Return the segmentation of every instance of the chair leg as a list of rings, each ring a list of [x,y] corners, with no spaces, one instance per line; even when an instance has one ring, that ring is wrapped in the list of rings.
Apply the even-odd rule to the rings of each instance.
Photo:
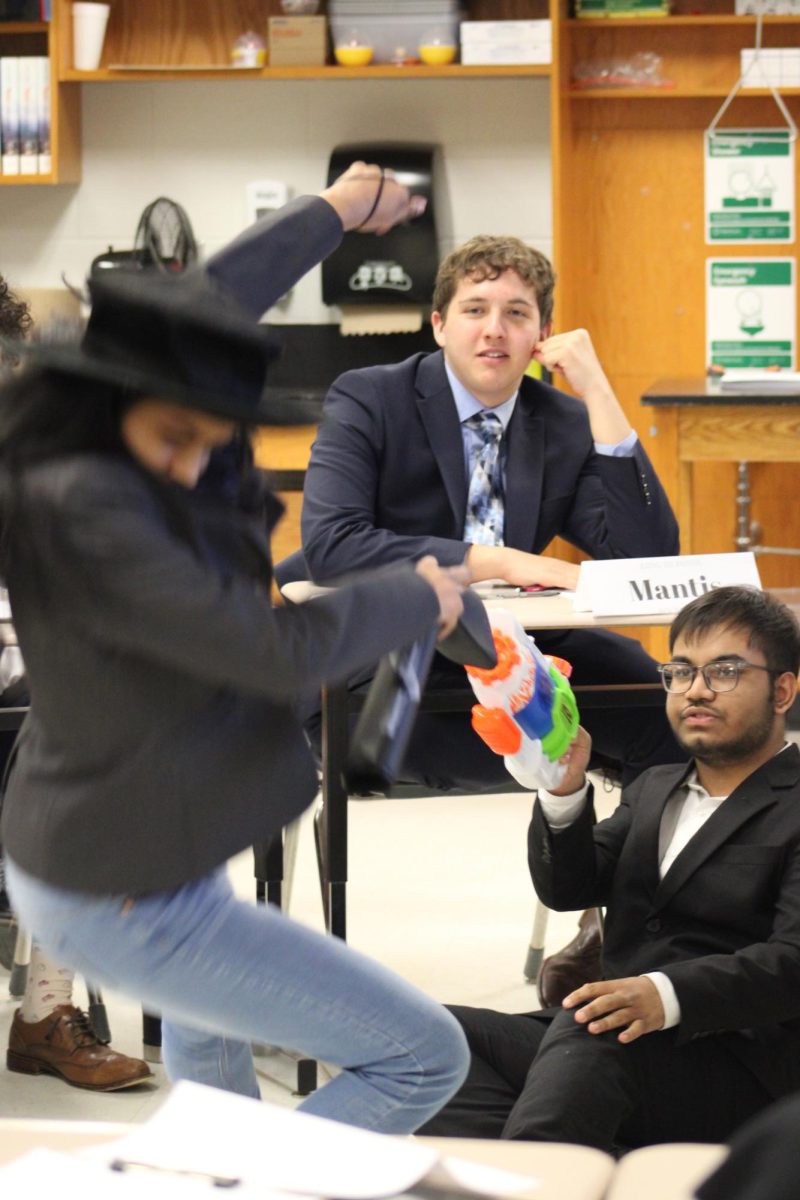
[[[161,1063],[161,1052],[162,1039],[161,1024],[161,1018],[142,1010],[142,1021],[143,1059],[148,1062]]]
[[[96,1035],[99,1042],[107,1045],[112,1041],[106,1008],[100,991],[92,986],[87,982],[87,991],[89,1016]]]
[[[253,847],[254,863],[254,873],[256,880],[256,898],[258,903],[270,903],[282,908],[282,886],[284,874],[284,860],[283,833],[281,832],[268,840]]]
[[[284,873],[281,908],[288,913],[291,902],[300,835],[300,819],[291,823],[285,828],[283,853],[284,861]]]
[[[268,841],[253,847],[257,903],[270,902],[286,912],[290,903],[298,848],[300,824],[299,820],[291,823],[279,834]],[[310,1095],[317,1088],[317,1065],[316,1060],[288,1055],[296,1064],[296,1087],[293,1094],[300,1096]],[[252,1049],[256,1057],[284,1053],[277,1048],[254,1042]]]
[[[32,947],[31,938],[18,925],[14,955],[9,982],[9,994],[16,999],[22,998],[25,992],[30,964]]]
[[[524,975],[527,981],[535,982],[543,959],[546,933],[549,914],[549,909],[537,898],[534,916],[533,927],[524,965]]]

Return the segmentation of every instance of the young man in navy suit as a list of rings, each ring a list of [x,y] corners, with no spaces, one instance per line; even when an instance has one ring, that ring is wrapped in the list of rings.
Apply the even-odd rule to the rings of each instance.
[[[655,471],[611,388],[585,329],[552,334],[554,271],[545,256],[515,238],[477,237],[449,255],[438,270],[431,321],[439,352],[415,355],[400,364],[346,372],[332,385],[306,477],[302,525],[307,572],[316,583],[327,584],[353,572],[431,554],[442,564],[468,563],[475,581],[498,578],[514,585],[545,584],[573,589],[579,572],[574,564],[541,554],[558,535],[595,559],[677,554],[678,527]],[[465,715],[421,713],[406,758],[404,777],[438,789],[457,787],[480,790],[508,779],[501,761],[474,734]],[[541,649],[572,662],[575,683],[657,682],[656,665],[636,641],[601,631],[546,632],[536,635]],[[648,764],[683,759],[660,709],[643,709],[620,722],[618,715],[596,710],[585,717],[600,758],[622,766],[624,778],[632,778]],[[481,443],[473,419],[490,412],[503,427],[493,486],[494,526],[476,528],[471,509]],[[574,397],[524,374],[532,359],[565,376]],[[433,683],[461,685],[464,677],[444,665],[433,674]]]
[[[571,748],[567,774],[558,790],[538,792],[529,833],[529,864],[538,896],[557,911],[598,904],[606,907],[602,980],[581,985],[564,998],[562,1008],[516,1016],[469,1008],[453,1008],[469,1039],[473,1062],[466,1084],[423,1132],[441,1135],[575,1142],[611,1151],[662,1141],[723,1141],[745,1120],[800,1087],[800,752],[785,739],[786,716],[797,695],[800,627],[788,607],[757,589],[723,586],[688,604],[672,624],[669,662],[661,667],[668,718],[691,763],[651,768],[624,791],[621,804],[610,818],[595,824],[591,787],[584,776],[591,742],[582,730]]]

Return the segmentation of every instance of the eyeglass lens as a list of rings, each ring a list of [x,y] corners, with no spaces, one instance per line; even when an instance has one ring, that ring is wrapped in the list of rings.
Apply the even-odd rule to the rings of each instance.
[[[689,691],[698,672],[702,673],[703,678],[708,688],[717,693],[733,690],[737,685],[741,670],[749,664],[728,661],[708,664],[702,667],[698,667],[687,664],[665,664],[661,669],[662,678],[667,691],[679,693]]]

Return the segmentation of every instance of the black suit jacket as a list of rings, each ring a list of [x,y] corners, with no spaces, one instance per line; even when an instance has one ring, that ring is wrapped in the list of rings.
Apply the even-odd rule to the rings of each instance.
[[[310,575],[320,583],[353,571],[432,553],[444,565],[462,562],[467,548],[462,539],[468,489],[460,424],[441,353],[414,355],[403,363],[347,372],[332,385],[306,476],[302,520],[304,549]],[[596,455],[584,403],[526,376],[507,433],[505,544],[538,554],[558,535],[597,559],[678,553],[677,526],[667,498],[640,443],[630,459]]]
[[[590,802],[572,827],[553,834],[537,801],[529,833],[529,864],[537,893],[548,907],[566,911],[596,905],[607,906],[603,953],[604,977],[615,979],[660,970],[671,979],[681,1008],[678,1041],[711,1035],[721,1037],[776,1098],[800,1086],[800,754],[794,745],[773,758],[736,788],[684,848],[661,881],[658,863],[659,826],[665,804],[690,768],[683,766],[652,767],[625,790],[621,804],[610,818],[595,825]]]
[[[800,1141],[797,1136],[800,1125],[800,1095],[795,1095],[769,1107],[738,1130],[731,1141],[730,1155],[714,1173],[703,1182],[696,1192],[697,1200],[797,1200],[800,1171]]]

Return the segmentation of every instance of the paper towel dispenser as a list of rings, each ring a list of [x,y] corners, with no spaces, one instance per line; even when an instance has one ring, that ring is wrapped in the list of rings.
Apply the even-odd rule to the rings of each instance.
[[[432,178],[434,146],[402,143],[359,143],[339,146],[331,153],[328,176],[329,185],[354,161],[374,163],[392,170],[399,181],[415,193],[424,195],[428,201],[425,213],[408,224],[399,226],[381,236],[352,232],[346,233],[339,248],[324,261],[322,267],[323,300],[327,305],[353,306],[392,305],[421,307],[430,306],[438,260]]]

